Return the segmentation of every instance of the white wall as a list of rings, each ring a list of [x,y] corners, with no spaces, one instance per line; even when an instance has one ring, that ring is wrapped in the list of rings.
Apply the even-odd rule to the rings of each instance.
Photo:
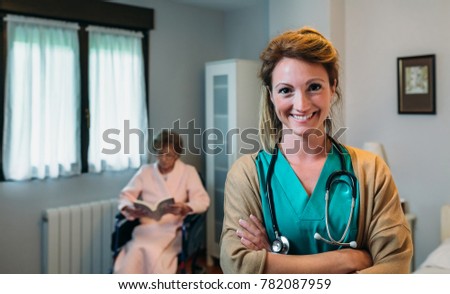
[[[268,30],[268,18],[269,14],[268,9],[268,0],[259,0],[258,4],[253,6],[228,12],[225,15],[225,42],[226,54],[228,58],[237,58],[244,59],[259,60],[259,54],[265,47],[269,39]]]
[[[306,25],[313,27],[328,37],[330,36],[330,0],[269,0],[269,36],[271,38],[289,29],[297,29]]]
[[[450,86],[447,82],[450,78],[450,46],[448,29],[450,22],[448,15],[450,8],[450,2],[446,0],[429,1],[425,0],[346,0],[346,62],[344,66],[346,77],[346,120],[348,128],[347,139],[349,144],[361,147],[365,141],[379,141],[385,145],[389,163],[401,197],[407,199],[411,212],[417,215],[415,236],[416,252],[415,261],[418,266],[439,241],[440,225],[439,221],[440,207],[443,203],[450,203],[449,185],[450,163],[449,143],[450,107]],[[436,78],[437,115],[398,115],[397,110],[397,57],[419,55],[436,54]]]

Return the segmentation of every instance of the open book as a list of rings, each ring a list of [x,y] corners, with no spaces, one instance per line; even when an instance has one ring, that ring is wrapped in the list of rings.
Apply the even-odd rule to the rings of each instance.
[[[134,207],[142,209],[148,216],[156,220],[159,220],[163,215],[167,213],[167,207],[175,203],[174,198],[170,197],[169,198],[165,198],[155,203],[150,203],[139,199],[134,201]]]

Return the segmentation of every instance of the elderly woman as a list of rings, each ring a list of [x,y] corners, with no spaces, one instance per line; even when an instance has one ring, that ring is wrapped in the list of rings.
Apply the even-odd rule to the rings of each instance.
[[[141,224],[134,229],[132,239],[123,248],[117,257],[114,266],[114,272],[119,274],[128,273],[176,273],[178,261],[177,257],[181,250],[181,226],[186,214],[201,213],[207,210],[210,202],[209,197],[203,186],[196,169],[192,166],[184,163],[179,159],[183,149],[181,137],[177,133],[164,130],[152,143],[157,154],[157,161],[152,164],[142,166],[120,193],[119,209],[129,221],[139,217]],[[154,219],[141,210],[134,208],[133,203],[139,196],[143,200],[150,203],[156,203],[162,199],[173,196],[175,203],[166,209],[166,213],[159,219]]]

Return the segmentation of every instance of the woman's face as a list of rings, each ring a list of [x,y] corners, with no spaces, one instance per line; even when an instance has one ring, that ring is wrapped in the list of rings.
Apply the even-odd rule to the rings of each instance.
[[[335,86],[330,86],[328,75],[323,65],[304,61],[292,58],[282,58],[275,67],[272,74],[272,80],[271,99],[276,113],[283,126],[283,131],[289,130],[295,136],[303,136],[309,133],[313,130],[318,130],[325,134],[324,129],[324,121],[327,117],[329,113],[333,96],[335,92]]]
[[[176,161],[179,157],[179,156],[175,151],[173,147],[174,146],[169,145],[169,146],[165,145],[158,153],[157,156],[158,162],[158,166],[161,172],[168,172],[172,170],[174,166]]]

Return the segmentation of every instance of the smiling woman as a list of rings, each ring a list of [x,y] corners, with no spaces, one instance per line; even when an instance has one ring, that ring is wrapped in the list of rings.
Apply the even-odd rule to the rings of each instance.
[[[260,77],[264,86],[261,97],[260,134],[263,150],[251,155],[243,156],[235,162],[228,174],[225,189],[224,222],[221,239],[221,267],[226,273],[408,273],[412,255],[412,241],[394,181],[385,162],[374,154],[342,144],[332,137],[330,117],[334,107],[340,100],[338,54],[332,43],[319,32],[311,28],[305,27],[295,31],[288,31],[272,39],[260,56],[262,62]]]

